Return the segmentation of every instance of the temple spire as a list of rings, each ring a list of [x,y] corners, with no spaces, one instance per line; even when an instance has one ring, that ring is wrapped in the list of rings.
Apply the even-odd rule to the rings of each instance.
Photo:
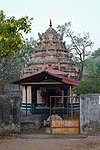
[[[48,26],[52,27],[52,22],[50,18],[50,25]]]

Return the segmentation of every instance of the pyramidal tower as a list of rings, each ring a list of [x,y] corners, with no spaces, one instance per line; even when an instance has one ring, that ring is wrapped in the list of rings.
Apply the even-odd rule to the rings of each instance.
[[[53,73],[55,72],[55,74],[60,74],[72,79],[77,80],[79,79],[79,70],[77,66],[72,57],[72,55],[68,50],[65,45],[65,42],[63,40],[63,34],[59,34],[52,26],[52,23],[50,19],[50,21],[49,28],[43,33],[42,34],[38,33],[39,39],[37,43],[37,45],[36,49],[33,53],[30,60],[26,65],[24,70],[23,77],[27,77],[34,74],[35,72],[45,70],[49,68],[50,69],[54,72]]]

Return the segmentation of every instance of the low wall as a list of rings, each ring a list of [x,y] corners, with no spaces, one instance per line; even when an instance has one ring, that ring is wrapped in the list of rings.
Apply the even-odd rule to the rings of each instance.
[[[6,133],[6,135],[10,133],[16,133],[20,132],[20,103],[21,97],[16,95],[10,95],[4,94],[6,95],[0,95],[0,135],[5,135]]]
[[[100,131],[100,94],[89,94],[85,95],[81,95],[80,98],[80,127],[81,133],[85,133],[89,134],[87,133],[91,134],[97,131]]]

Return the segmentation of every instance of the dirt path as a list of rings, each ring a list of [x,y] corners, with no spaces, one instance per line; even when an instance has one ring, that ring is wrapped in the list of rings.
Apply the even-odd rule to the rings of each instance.
[[[56,137],[45,135],[47,136],[43,135],[35,135],[31,134],[33,135],[25,135],[17,137],[18,138],[6,139],[0,140],[0,150],[100,150],[100,134],[99,134],[95,136],[90,136],[86,138],[73,138],[75,139],[71,138],[70,139],[68,138],[64,138],[63,135],[61,139],[61,137],[56,138]]]

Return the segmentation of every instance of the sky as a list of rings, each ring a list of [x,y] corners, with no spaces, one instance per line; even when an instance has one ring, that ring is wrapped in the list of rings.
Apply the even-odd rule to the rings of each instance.
[[[0,10],[3,10],[6,15],[9,16],[15,16],[16,18],[20,18],[23,16],[29,16],[30,18],[33,17],[32,28],[32,29],[31,33],[27,35],[28,38],[33,37],[35,38],[33,39],[38,39],[38,32],[40,33],[44,33],[49,26],[49,22],[51,18],[52,22],[52,26],[55,30],[58,25],[62,25],[66,22],[68,22],[70,21],[72,25],[72,28],[77,36],[78,33],[89,32],[91,41],[94,42],[93,50],[100,48],[100,4],[100,0],[1,0],[0,3]]]

